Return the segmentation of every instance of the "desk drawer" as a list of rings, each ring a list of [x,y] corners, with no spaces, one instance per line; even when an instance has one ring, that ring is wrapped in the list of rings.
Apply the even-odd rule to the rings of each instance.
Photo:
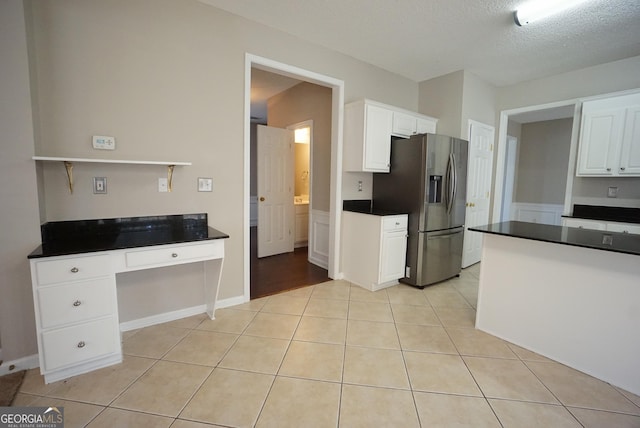
[[[112,317],[102,319],[75,326],[53,330],[42,333],[42,347],[44,354],[45,370],[49,371],[120,351],[119,350],[119,335],[116,320]]]
[[[408,223],[408,216],[391,216],[383,218],[383,231],[402,230],[406,230]]]
[[[37,292],[41,325],[42,329],[68,324],[108,315],[115,312],[114,292],[115,284],[110,276],[91,280],[41,288]]]
[[[126,253],[126,263],[127,267],[135,267],[159,265],[167,265],[185,262],[216,258],[222,258],[224,254],[223,241],[214,241],[208,243],[192,245],[164,247],[150,250],[131,251]]]
[[[72,257],[61,259],[36,262],[37,281],[39,285],[51,284],[55,283],[87,279],[88,278],[110,275],[111,273],[110,259],[108,255],[98,255],[100,256],[76,257]]]

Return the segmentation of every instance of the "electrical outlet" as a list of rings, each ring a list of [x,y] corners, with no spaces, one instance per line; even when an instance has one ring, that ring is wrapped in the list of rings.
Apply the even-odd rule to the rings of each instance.
[[[96,194],[106,194],[107,192],[107,178],[105,177],[94,177],[93,180],[93,193]]]
[[[618,194],[618,187],[608,187],[608,190],[607,197],[612,198],[616,198]]]
[[[198,191],[201,192],[212,192],[212,178],[198,178]]]
[[[159,178],[158,181],[158,192],[168,192],[168,179],[166,178]]]
[[[359,180],[358,183],[358,192],[362,192],[363,188],[363,184],[362,180]]]

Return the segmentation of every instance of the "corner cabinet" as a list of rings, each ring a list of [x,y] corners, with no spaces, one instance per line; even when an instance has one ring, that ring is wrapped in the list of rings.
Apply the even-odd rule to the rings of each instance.
[[[406,138],[418,133],[436,133],[436,119],[373,101],[365,99],[345,105],[344,138],[344,152],[343,167],[344,171],[365,172],[389,172],[391,141],[392,136]]]
[[[640,176],[640,94],[629,95],[583,102],[582,119],[576,176]]]
[[[376,291],[397,284],[399,278],[405,277],[407,235],[408,215],[379,216],[345,211],[343,215],[343,273],[346,280],[371,291]]]

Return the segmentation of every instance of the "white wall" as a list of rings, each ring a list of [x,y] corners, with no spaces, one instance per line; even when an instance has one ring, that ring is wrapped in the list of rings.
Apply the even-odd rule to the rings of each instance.
[[[34,152],[34,142],[24,10],[20,1],[2,0],[0,4],[0,88],[0,129],[0,143],[2,150],[0,157],[0,198],[2,202],[0,212],[0,339],[4,361],[12,361],[34,353],[36,349],[35,325],[29,266],[27,255],[40,244],[39,217],[35,170],[31,158]]]
[[[437,131],[440,134],[461,138],[461,120],[463,108],[464,76],[464,71],[459,71],[425,81],[419,83],[419,112],[423,114],[438,118]]]

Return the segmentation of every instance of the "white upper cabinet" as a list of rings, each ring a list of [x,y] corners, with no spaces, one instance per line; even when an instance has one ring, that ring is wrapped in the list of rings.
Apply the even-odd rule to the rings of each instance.
[[[640,94],[630,95],[584,102],[583,107],[577,170],[577,176],[640,176]]]
[[[415,134],[432,133],[436,133],[436,120],[428,117],[422,117],[415,114],[409,114],[402,112],[394,111],[393,116],[393,126],[392,131],[393,135],[403,137],[408,137]]]
[[[389,172],[391,135],[393,114],[390,110],[361,101],[345,105],[344,142],[344,171]]]
[[[351,103],[345,105],[344,140],[344,150],[343,169],[347,171],[370,172],[389,172],[391,136],[407,137],[419,133],[435,133],[437,120],[433,118],[365,99]]]
[[[619,171],[620,175],[640,175],[640,104],[626,109],[625,127],[621,149],[622,153],[620,161],[620,167]]]

